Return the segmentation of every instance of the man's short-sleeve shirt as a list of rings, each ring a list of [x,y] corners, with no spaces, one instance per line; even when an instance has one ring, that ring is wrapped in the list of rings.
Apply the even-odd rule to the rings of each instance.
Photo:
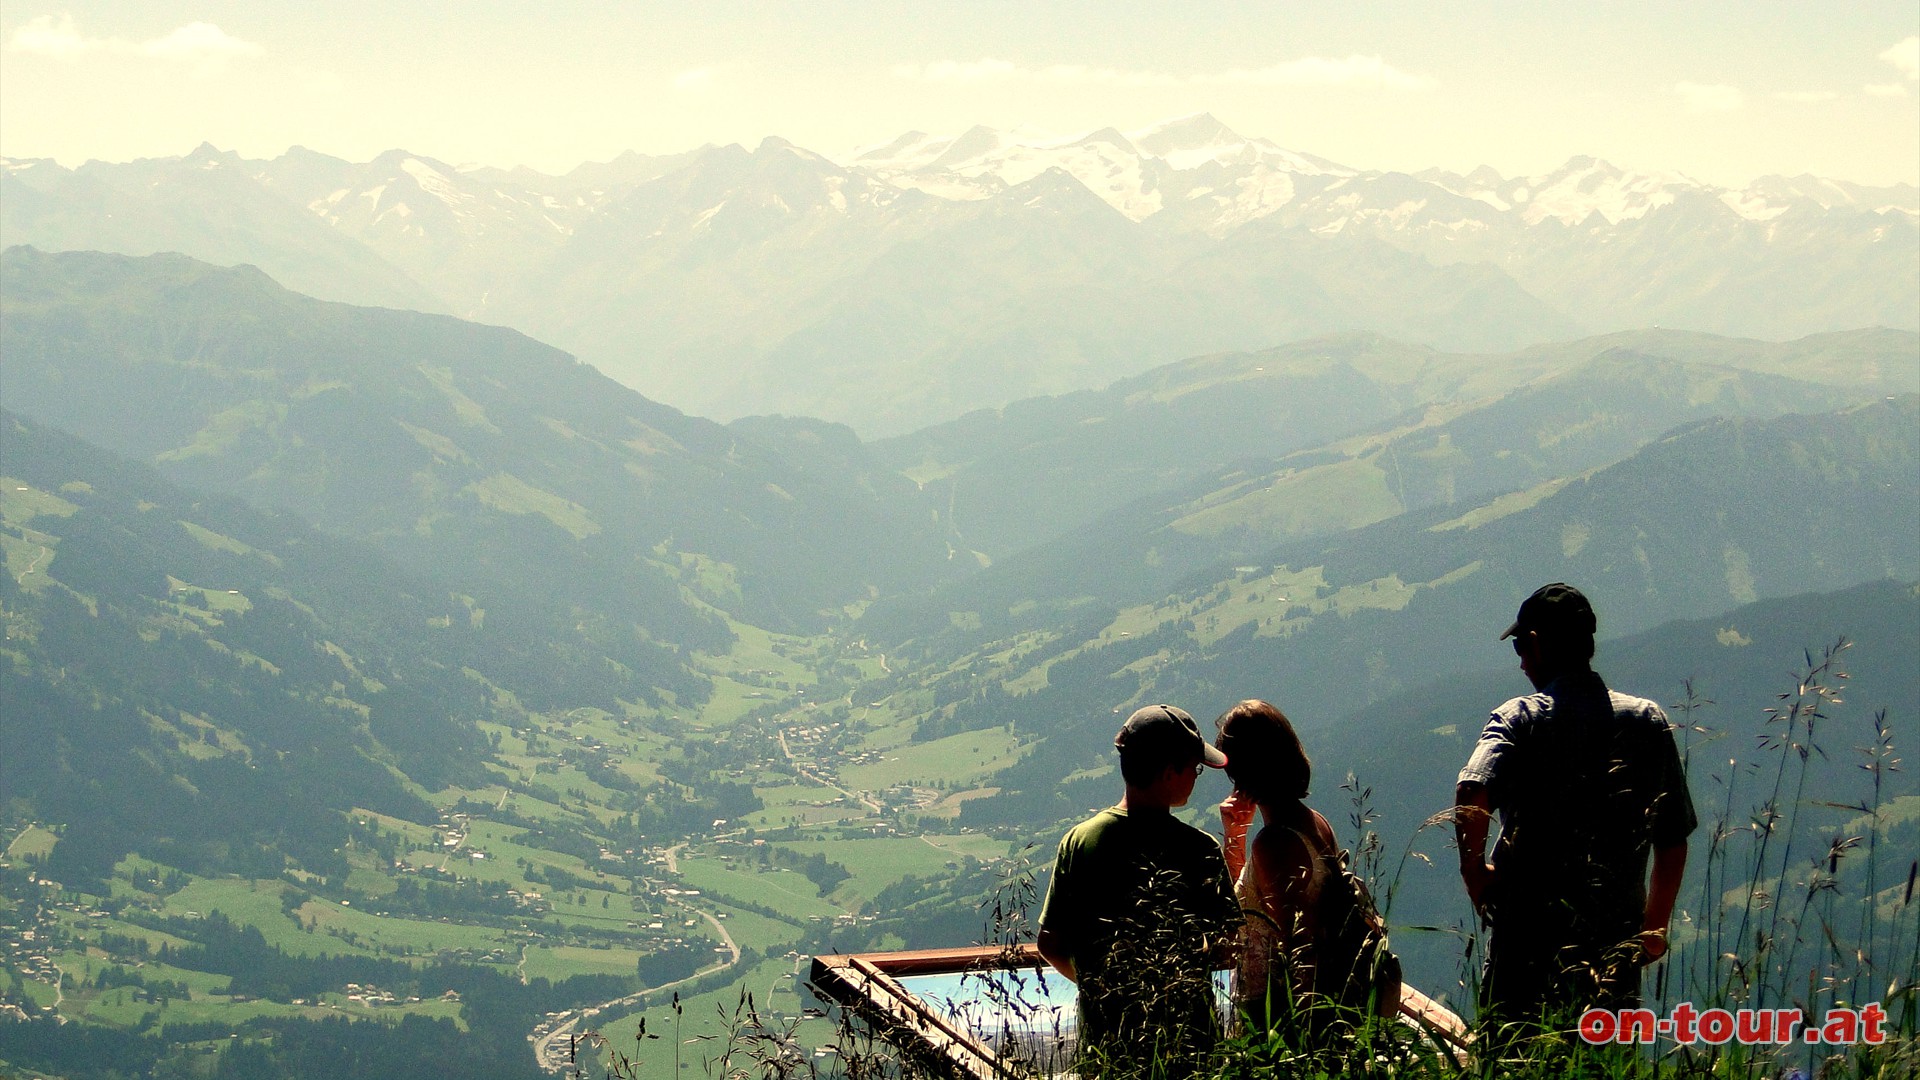
[[[1069,831],[1061,840],[1039,925],[1058,939],[1073,961],[1079,981],[1082,1040],[1126,1036],[1142,1025],[1167,1029],[1178,1040],[1213,1028],[1215,1011],[1211,978],[1211,952],[1241,921],[1218,843],[1211,836],[1164,813],[1134,814],[1117,807],[1102,811]]]
[[[1645,905],[1645,875],[1649,849],[1679,844],[1698,826],[1672,730],[1663,711],[1653,701],[1609,691],[1597,673],[1585,672],[1560,678],[1538,693],[1513,699],[1494,710],[1459,780],[1482,785],[1503,826],[1492,857],[1497,871],[1494,908],[1599,930],[1636,929]]]

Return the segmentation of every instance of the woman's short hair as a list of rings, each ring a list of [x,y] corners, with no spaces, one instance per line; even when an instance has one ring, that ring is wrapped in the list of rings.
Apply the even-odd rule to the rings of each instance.
[[[1306,798],[1310,788],[1311,764],[1291,723],[1277,707],[1263,700],[1249,699],[1235,705],[1218,717],[1215,745],[1229,758],[1225,770],[1237,789],[1262,802]]]

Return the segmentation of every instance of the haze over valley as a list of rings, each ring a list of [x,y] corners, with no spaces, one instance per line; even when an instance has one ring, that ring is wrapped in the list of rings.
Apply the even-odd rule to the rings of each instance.
[[[297,147],[272,160],[249,160],[206,144],[182,157],[66,168],[47,160],[0,162],[0,243],[145,254],[172,250],[211,262],[254,264],[287,286],[325,299],[436,311],[513,327],[563,348],[658,401],[722,421],[760,412],[813,416],[851,425],[865,437],[893,435],[1027,397],[1096,388],[1186,355],[1258,348],[1331,332],[1360,329],[1442,349],[1488,351],[1650,326],[1777,339],[1868,325],[1920,330],[1920,291],[1908,273],[1920,196],[1913,183],[1878,188],[1806,175],[1762,177],[1738,191],[1580,156],[1540,176],[1363,171],[1239,134],[1204,113],[1125,134],[1108,128],[1078,138],[1046,139],[976,127],[954,138],[910,134],[836,161],[778,138],[661,156],[630,153],[560,175],[452,165],[399,149],[358,164]]]

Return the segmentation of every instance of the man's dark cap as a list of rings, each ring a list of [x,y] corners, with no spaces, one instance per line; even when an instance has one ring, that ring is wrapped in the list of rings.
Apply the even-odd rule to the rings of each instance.
[[[1595,636],[1598,622],[1589,601],[1577,588],[1562,582],[1542,586],[1523,602],[1512,625],[1500,637],[1501,641],[1528,632],[1534,632],[1545,638],[1558,639]]]
[[[1185,710],[1165,704],[1154,704],[1135,711],[1122,726],[1114,741],[1115,749],[1125,752],[1144,752],[1160,754],[1170,761],[1197,759],[1209,767],[1223,768],[1228,757],[1207,742],[1200,733],[1195,719]]]

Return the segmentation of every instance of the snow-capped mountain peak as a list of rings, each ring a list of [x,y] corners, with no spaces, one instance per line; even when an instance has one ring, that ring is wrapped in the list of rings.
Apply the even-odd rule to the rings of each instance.
[[[1611,225],[1641,217],[1658,208],[1672,204],[1681,192],[1710,190],[1705,186],[1678,173],[1625,171],[1603,160],[1577,155],[1553,173],[1527,179],[1511,191],[1510,202],[1523,205],[1522,216],[1530,226],[1552,218],[1567,224],[1577,224],[1597,214]]]
[[[208,142],[203,142],[184,158],[183,162],[191,168],[213,169],[242,164],[241,160],[237,152],[220,150]]]
[[[859,147],[846,156],[845,163],[854,166],[872,168],[897,167],[900,162],[907,161],[927,160],[939,153],[952,140],[915,130],[907,132],[885,143]],[[929,144],[938,144],[939,149],[929,149]]]
[[[1209,113],[1200,113],[1169,121],[1130,133],[1131,142],[1145,153],[1166,162],[1173,170],[1184,171],[1208,162],[1228,163],[1245,155],[1250,145],[1248,140],[1223,124]]]
[[[400,163],[401,170],[415,181],[422,191],[444,202],[457,213],[463,212],[467,204],[474,202],[475,196],[462,190],[453,182],[448,173],[417,157],[409,156]]]
[[[1234,132],[1210,113],[1202,112],[1169,120],[1129,133],[1129,137],[1136,146],[1155,156],[1164,158],[1177,151],[1220,145],[1236,145],[1246,142],[1245,138]]]
[[[37,169],[64,172],[54,159],[46,158],[22,158],[0,157],[0,173],[11,175]]]
[[[918,167],[915,171],[938,171],[963,172],[994,160],[1021,146],[1021,141],[1017,136],[982,126],[976,126],[946,144],[935,158]]]

